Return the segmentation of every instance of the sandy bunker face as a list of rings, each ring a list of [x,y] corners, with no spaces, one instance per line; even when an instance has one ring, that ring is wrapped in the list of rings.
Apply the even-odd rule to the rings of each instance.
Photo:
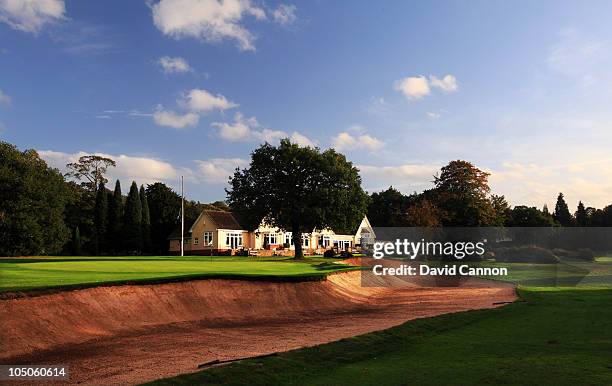
[[[259,355],[325,343],[347,337],[391,327],[412,319],[472,309],[493,307],[515,299],[514,287],[510,284],[473,279],[457,287],[433,288],[420,283],[390,288],[362,287],[359,271],[330,275],[327,280],[319,282],[283,283],[230,280],[203,280],[151,285],[101,287],[34,297],[0,301],[1,343],[0,364],[45,364],[61,363],[70,365],[70,382],[90,384],[132,384],[198,370],[196,365],[216,359],[231,359]]]

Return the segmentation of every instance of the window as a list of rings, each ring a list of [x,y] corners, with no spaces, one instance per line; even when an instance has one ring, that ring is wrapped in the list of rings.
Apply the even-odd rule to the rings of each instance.
[[[329,247],[331,244],[331,237],[329,236],[321,236],[320,239],[320,245],[323,247]]]
[[[277,239],[277,234],[275,233],[269,233],[265,236],[267,237],[267,241],[268,245],[278,244]]]
[[[198,238],[194,238],[194,245],[198,245],[199,243],[199,239]]]
[[[203,241],[205,246],[211,246],[213,243],[213,232],[209,231],[205,231],[203,235]]]
[[[226,238],[226,245],[228,246],[232,249],[236,249],[240,247],[242,247],[243,243],[242,233],[238,232],[234,232],[230,233],[227,233]]]
[[[333,242],[334,248],[341,250],[346,250],[351,247],[351,241],[347,240],[334,240],[334,244]]]
[[[283,235],[285,235],[285,239],[284,243],[290,245],[288,246],[292,246],[294,245],[292,232],[287,232]]]
[[[302,234],[302,246],[305,247],[309,247],[310,235],[311,234]]]

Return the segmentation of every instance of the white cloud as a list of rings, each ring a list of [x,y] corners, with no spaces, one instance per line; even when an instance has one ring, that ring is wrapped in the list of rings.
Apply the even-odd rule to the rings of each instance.
[[[199,116],[195,113],[189,113],[182,115],[176,113],[172,111],[163,110],[159,109],[153,115],[154,122],[158,125],[163,126],[171,127],[177,129],[182,129],[188,127],[197,125],[199,120]]]
[[[77,161],[81,156],[93,154],[110,158],[116,161],[116,167],[107,169],[107,178],[111,181],[118,179],[124,183],[130,183],[135,180],[138,184],[144,184],[156,182],[173,181],[179,180],[181,175],[186,175],[191,178],[192,173],[189,169],[177,168],[165,161],[153,158],[136,156],[130,156],[122,154],[116,155],[101,153],[90,153],[82,151],[75,153],[66,153],[47,150],[37,151],[41,157],[50,165],[63,171],[67,171],[65,165],[68,163]],[[125,192],[127,185],[123,186]]]
[[[234,40],[241,50],[254,50],[254,36],[241,23],[244,17],[249,15],[261,20],[266,18],[264,10],[254,5],[248,0],[162,0],[152,6],[153,21],[156,27],[165,34],[176,38],[189,37],[199,38],[208,42],[217,42],[227,39]]]
[[[240,158],[214,158],[206,161],[198,160],[196,161],[197,167],[197,171],[196,178],[201,178],[203,181],[213,183],[227,183],[230,176],[232,176],[236,168],[238,167],[242,168],[248,166],[248,161]]]
[[[408,77],[401,79],[395,83],[394,89],[400,92],[405,95],[404,96],[410,100],[420,99],[425,96],[430,94],[430,89],[428,81],[424,76],[418,76],[416,77]]]
[[[348,132],[340,132],[336,137],[332,138],[332,143],[334,148],[339,151],[350,150],[358,150],[365,149],[371,151],[376,151],[383,147],[384,143],[378,139],[368,134],[356,134],[354,135]]]
[[[180,57],[174,57],[164,56],[159,59],[158,63],[162,68],[163,72],[168,74],[171,73],[180,73],[191,72],[192,70],[186,60]]]
[[[236,113],[233,123],[221,122],[215,122],[211,125],[218,129],[218,135],[225,140],[234,141],[255,141],[273,143],[277,142],[281,139],[288,138],[294,142],[302,146],[315,146],[315,143],[307,137],[297,132],[293,132],[290,136],[287,132],[280,130],[272,130],[264,127],[263,129],[255,117],[246,118],[240,113]]]
[[[297,132],[293,132],[290,138],[291,141],[303,147],[308,147],[306,146],[314,147],[317,145],[311,140],[307,137]]]
[[[0,105],[10,105],[12,100],[11,101],[11,97],[6,94],[1,90],[0,91]]]
[[[215,110],[223,111],[229,109],[237,107],[239,105],[230,101],[224,96],[219,94],[215,95],[203,89],[192,89],[184,98],[179,104],[192,111],[201,112],[209,112]]]
[[[280,24],[284,25],[288,25],[294,23],[297,18],[295,14],[297,9],[295,5],[280,4],[272,13],[274,20]]]
[[[423,76],[406,77],[395,82],[394,87],[395,90],[401,92],[408,100],[417,100],[423,98],[431,93],[431,88],[437,88],[445,92],[454,92],[458,90],[458,85],[455,76],[449,74],[440,79],[433,75],[429,75],[429,79]]]
[[[435,76],[431,75],[429,78],[430,86],[438,88],[446,92],[453,92],[458,90],[458,87],[456,79],[453,75],[447,74],[441,80]]]
[[[11,28],[22,31],[37,34],[45,25],[62,20],[65,15],[65,5],[63,0],[0,0],[0,21],[8,24]]]
[[[387,188],[393,186],[407,193],[418,191],[431,187],[431,182],[436,172],[440,170],[440,165],[432,164],[402,164],[404,165],[391,166],[357,165],[363,180],[364,188],[369,191],[379,191]]]
[[[440,118],[441,114],[436,112],[427,112],[426,114],[428,118],[433,119],[431,120],[436,120]]]
[[[234,120],[234,123],[220,122],[216,122],[212,123],[212,126],[218,128],[218,133],[221,138],[231,141],[243,141],[250,140],[254,135],[253,128],[260,126],[255,117],[245,119],[241,113],[236,113]]]

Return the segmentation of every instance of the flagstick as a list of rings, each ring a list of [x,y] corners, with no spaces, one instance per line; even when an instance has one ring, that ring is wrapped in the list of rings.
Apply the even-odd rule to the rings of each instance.
[[[181,255],[183,258],[184,254],[184,191],[183,176],[181,176]]]

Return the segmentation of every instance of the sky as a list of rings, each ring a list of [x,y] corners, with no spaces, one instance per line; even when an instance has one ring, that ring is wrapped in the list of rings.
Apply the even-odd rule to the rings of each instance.
[[[464,159],[489,172],[492,193],[504,195],[512,205],[554,206],[557,194],[563,192],[572,208],[581,200],[588,206],[602,207],[612,203],[612,46],[612,2],[524,1],[332,1],[162,0],[140,1],[0,0],[0,138],[23,149],[34,148],[51,165],[59,168],[85,154],[105,154],[118,162],[108,173],[111,180],[119,178],[125,191],[133,179],[140,184],[162,181],[177,189],[183,174],[187,197],[204,202],[224,199],[228,177],[236,167],[247,167],[250,154],[263,141],[276,143],[286,136],[299,144],[338,149],[360,169],[364,189],[371,193],[392,186],[408,194],[432,187],[433,175],[450,160]]]

